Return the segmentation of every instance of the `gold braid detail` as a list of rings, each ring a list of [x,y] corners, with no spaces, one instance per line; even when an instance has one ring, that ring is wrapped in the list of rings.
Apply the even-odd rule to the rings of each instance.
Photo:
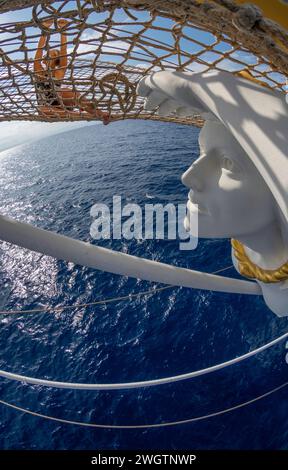
[[[234,250],[234,254],[239,263],[238,267],[241,274],[242,275],[248,278],[256,279],[262,282],[267,283],[275,283],[287,280],[288,278],[288,261],[280,267],[274,270],[269,270],[261,268],[255,264],[249,259],[241,242],[235,239],[231,239],[231,243]]]

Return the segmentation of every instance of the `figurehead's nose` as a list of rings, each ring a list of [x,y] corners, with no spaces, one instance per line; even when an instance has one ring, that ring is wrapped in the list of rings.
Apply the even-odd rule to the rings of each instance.
[[[182,183],[188,188],[193,190],[199,192],[203,191],[204,187],[204,183],[203,179],[205,162],[204,159],[206,157],[201,157],[193,163],[183,174],[181,178]]]

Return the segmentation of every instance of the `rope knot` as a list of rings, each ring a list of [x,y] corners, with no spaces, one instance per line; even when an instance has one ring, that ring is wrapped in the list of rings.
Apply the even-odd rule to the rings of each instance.
[[[204,0],[203,5],[202,3],[202,8],[205,13],[208,14],[215,9],[215,5],[211,4],[212,3],[208,0]]]
[[[240,30],[251,31],[255,26],[262,18],[263,14],[261,9],[255,5],[251,4],[247,4],[240,7],[234,14],[233,20],[233,24]]]

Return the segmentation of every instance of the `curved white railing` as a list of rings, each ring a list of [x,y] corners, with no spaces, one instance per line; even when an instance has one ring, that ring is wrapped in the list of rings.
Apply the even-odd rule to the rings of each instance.
[[[0,377],[16,381],[24,382],[30,384],[63,389],[80,390],[110,390],[133,389],[163,385],[186,380],[211,373],[241,362],[262,352],[281,342],[283,340],[288,337],[288,332],[281,336],[262,346],[243,355],[219,364],[199,370],[179,375],[157,379],[142,381],[104,384],[106,383],[96,383],[92,384],[84,383],[77,383],[65,382],[42,379],[16,374],[2,370],[0,370]]]

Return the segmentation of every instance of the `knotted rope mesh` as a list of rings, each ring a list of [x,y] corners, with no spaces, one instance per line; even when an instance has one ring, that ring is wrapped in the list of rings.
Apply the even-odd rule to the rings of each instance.
[[[137,83],[144,75],[160,70],[205,71],[212,69],[226,70],[236,74],[245,71],[246,77],[259,80],[265,85],[286,92],[288,69],[288,33],[277,24],[263,17],[260,9],[252,5],[239,5],[232,0],[68,0],[57,1],[17,0],[0,0],[0,120],[24,120],[53,121],[92,120],[99,119],[96,109],[109,114],[111,120],[141,118],[179,122],[201,126],[202,122],[199,116],[181,117],[174,115],[159,118],[155,110],[147,113],[143,108],[143,99],[135,94]],[[44,96],[46,103],[40,102],[37,84],[39,77],[35,71],[35,57],[41,36],[46,38],[42,51],[42,58],[51,56],[53,50],[60,51],[60,58],[66,57],[63,79],[56,79],[50,67],[46,63],[46,72]],[[73,102],[68,105],[63,97],[67,91],[73,94]],[[66,47],[65,52],[60,48],[61,38],[65,37]],[[54,103],[49,102],[49,96],[53,98]],[[15,21],[10,20],[15,14]]]

